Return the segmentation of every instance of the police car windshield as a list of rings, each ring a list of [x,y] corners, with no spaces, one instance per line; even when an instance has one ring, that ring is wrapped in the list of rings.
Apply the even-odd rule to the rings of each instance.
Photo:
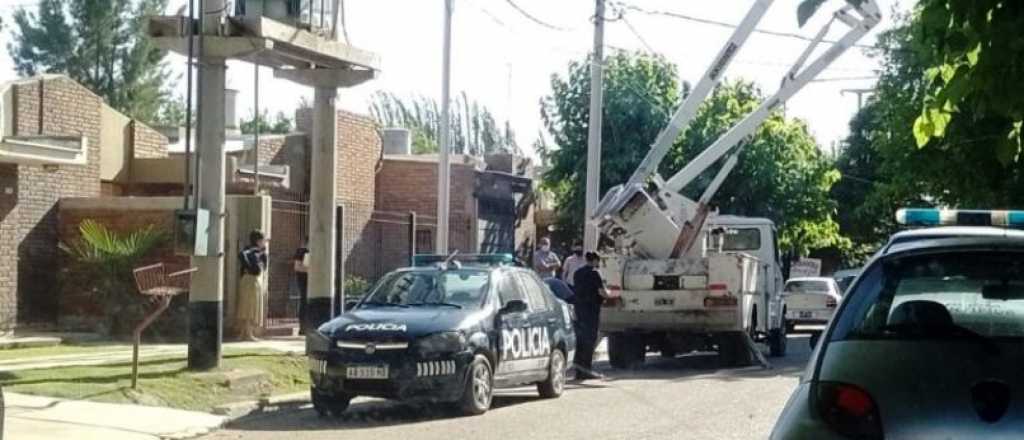
[[[396,306],[422,306],[437,305],[458,306],[462,308],[479,308],[490,286],[490,271],[470,268],[454,270],[420,270],[397,272],[388,275],[359,307]]]
[[[875,267],[853,294],[856,307],[851,338],[918,339],[922,338],[935,339],[960,338],[979,335],[992,338],[1024,338],[1024,254],[1017,252],[960,252],[911,256],[888,261]]]

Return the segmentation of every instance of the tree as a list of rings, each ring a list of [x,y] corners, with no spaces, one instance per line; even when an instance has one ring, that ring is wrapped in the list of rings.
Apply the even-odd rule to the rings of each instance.
[[[450,105],[450,144],[455,152],[477,156],[498,152],[521,153],[509,124],[499,125],[489,109],[475,101],[471,101],[463,91]],[[437,153],[438,149],[441,115],[440,104],[436,100],[422,96],[410,98],[402,98],[388,92],[380,91],[373,96],[370,107],[371,116],[381,125],[387,127],[401,127],[411,130],[413,154]]]
[[[241,133],[248,134],[254,133],[257,126],[261,134],[286,134],[291,132],[294,125],[293,120],[283,113],[279,111],[272,122],[265,109],[259,117],[253,116],[248,119],[241,122],[240,127]]]
[[[606,58],[602,139],[602,156],[600,189],[602,194],[613,186],[625,182],[646,153],[648,147],[667,121],[681,94],[676,67],[662,57],[616,53]],[[589,59],[570,62],[566,77],[553,75],[551,79],[551,94],[541,100],[541,116],[551,137],[551,145],[540,145],[537,151],[549,166],[543,177],[543,185],[553,193],[558,217],[558,229],[570,235],[562,238],[570,241],[582,231],[584,214],[590,83]]]
[[[838,174],[826,160],[802,122],[789,119],[780,111],[775,111],[752,136],[743,150],[739,163],[713,200],[723,213],[767,217],[779,224],[781,247],[805,254],[811,249],[847,246],[833,218],[835,207],[827,195]],[[675,66],[658,56],[618,53],[606,59],[604,123],[602,134],[601,193],[611,186],[625,181],[640,162],[687,87],[678,85]],[[542,115],[557,148],[545,148],[541,153],[551,166],[543,181],[555,194],[561,228],[579,232],[582,225],[589,89],[589,70],[586,62],[573,62],[566,78],[555,76],[552,80],[552,95],[544,99]],[[734,124],[753,110],[765,96],[751,83],[738,81],[721,85],[700,108],[695,118],[669,151],[659,170],[665,178],[675,173]],[[684,191],[695,200],[717,170],[712,168]]]
[[[15,11],[12,41],[7,46],[19,75],[28,76],[44,73],[64,73],[104,98],[113,107],[134,118],[147,122],[156,120],[170,87],[171,76],[164,62],[165,52],[155,47],[145,34],[145,16],[162,13],[168,0],[82,0],[78,1],[56,0],[41,0],[34,14],[22,6]]]
[[[1024,121],[1024,89],[1018,80],[1024,73],[1024,42],[1018,32],[1024,27],[1024,3],[1017,1],[987,0],[962,1],[948,0],[921,0],[918,6],[918,18],[913,22],[915,37],[910,48],[931,59],[933,63],[924,73],[926,97],[914,125],[914,131],[919,147],[947,136],[951,122],[958,120],[965,124],[981,124],[1000,136],[990,142],[997,147],[994,152],[1003,164],[1019,161],[1024,135],[1021,128]]]
[[[971,208],[1014,208],[1024,204],[1024,195],[1019,190],[1024,180],[1024,166],[1019,162],[1003,162],[1000,151],[1004,148],[1005,125],[997,120],[975,116],[973,108],[961,108],[944,128],[944,135],[919,148],[914,127],[930,95],[931,82],[926,72],[939,63],[933,52],[912,49],[923,42],[919,30],[921,15],[895,18],[900,23],[893,29],[881,34],[872,55],[881,58],[883,68],[874,95],[851,122],[851,134],[837,164],[844,177],[833,190],[833,196],[839,206],[841,231],[866,248],[877,245],[896,229],[893,214],[899,207],[940,206]]]

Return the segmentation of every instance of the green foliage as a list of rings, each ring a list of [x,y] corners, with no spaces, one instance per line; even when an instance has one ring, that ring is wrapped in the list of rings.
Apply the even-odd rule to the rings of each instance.
[[[833,219],[835,207],[828,197],[829,190],[839,175],[827,162],[802,122],[788,119],[780,112],[775,112],[752,137],[744,149],[739,163],[713,200],[720,208],[722,213],[766,217],[776,222],[780,229],[780,246],[806,254],[807,250],[828,247],[845,248],[849,243],[838,235],[838,226]],[[642,54],[618,53],[606,58],[601,188],[602,193],[612,186],[626,181],[648,150],[688,87],[679,85],[675,66],[661,57]],[[589,96],[589,70],[586,62],[570,63],[568,77],[553,76],[551,96],[544,99],[542,115],[556,147],[543,146],[538,150],[550,166],[543,183],[555,195],[560,230],[581,231],[584,200]],[[764,95],[750,83],[734,82],[720,86],[700,108],[695,118],[667,155],[659,171],[665,177],[675,173],[740,119],[756,108]],[[686,190],[691,198],[697,198],[717,169],[713,169],[701,176]]]
[[[738,163],[713,200],[723,213],[754,217],[765,217],[774,221],[779,230],[779,243],[781,248],[806,256],[812,249],[834,248],[845,250],[850,243],[840,235],[838,225],[834,219],[836,207],[829,197],[830,188],[839,180],[839,172],[829,163],[802,121],[787,118],[782,111],[774,111],[745,144]],[[702,106],[686,131],[675,144],[660,168],[661,175],[668,176],[682,168],[742,118],[754,111],[766,97],[757,87],[748,82],[736,81],[720,85]],[[719,169],[712,167],[687,188],[688,198],[697,199]]]
[[[945,123],[943,139],[932,139],[921,149],[918,144],[921,110],[930,99],[931,81],[927,72],[940,62],[932,51],[912,50],[925,41],[919,31],[921,15],[897,18],[901,23],[895,28],[880,35],[878,45],[881,49],[873,54],[881,59],[883,68],[873,97],[851,122],[851,134],[837,164],[844,177],[831,192],[838,205],[841,231],[862,248],[869,249],[883,240],[897,228],[892,219],[896,209],[911,206],[944,206],[981,209],[1018,208],[1024,205],[1024,196],[1019,189],[1024,182],[1024,166],[1003,156],[1006,125],[1000,118],[976,117],[973,109],[963,106]]]
[[[167,233],[150,226],[121,235],[92,220],[83,220],[79,226],[80,238],[70,243],[62,243],[58,246],[70,259],[62,274],[62,286],[65,291],[84,292],[94,296],[97,304],[101,306],[106,316],[105,328],[113,334],[125,334],[142,315],[144,306],[143,298],[136,292],[132,272],[150,252],[169,240]]]
[[[164,62],[165,52],[157,48],[145,34],[145,16],[163,13],[168,0],[41,0],[33,14],[26,6],[15,10],[12,40],[7,47],[19,75],[28,76],[44,73],[65,73],[105,99],[108,104],[130,116],[148,123],[156,120],[170,87],[171,76]]]
[[[498,152],[507,152],[520,153],[513,131],[507,123],[503,127],[498,124],[489,109],[470,99],[463,92],[450,105],[450,144],[454,152],[477,156]],[[392,93],[380,91],[373,96],[369,114],[381,125],[387,127],[403,127],[411,131],[414,154],[426,154],[438,152],[441,115],[441,109],[438,101],[422,96],[410,98],[401,98]]]
[[[367,280],[357,276],[349,275],[345,277],[344,288],[345,295],[347,300],[362,298],[372,286]]]
[[[648,147],[667,121],[681,94],[676,67],[661,56],[617,53],[606,58],[602,142],[601,194],[613,186],[625,182],[646,153]],[[582,231],[585,189],[590,85],[589,59],[571,62],[566,77],[554,75],[551,80],[552,94],[542,99],[541,115],[552,140],[552,145],[538,144],[537,150],[549,167],[543,178],[543,184],[553,194],[558,216],[558,230],[577,234]],[[575,237],[560,237],[571,242]]]
[[[294,124],[292,119],[282,112],[279,111],[271,122],[270,118],[265,109],[258,117],[254,115],[248,119],[244,119],[240,125],[241,132],[245,134],[253,134],[258,126],[260,134],[286,134],[291,132]]]
[[[989,142],[996,146],[996,156],[1003,165],[1018,161],[1022,146],[1021,125],[1024,120],[1024,89],[1019,80],[1024,71],[1024,37],[1020,37],[1020,29],[1024,28],[1024,3],[1017,1],[987,0],[964,1],[952,0],[920,0],[913,25],[914,37],[909,47],[932,62],[923,73],[926,94],[913,128],[918,146],[924,146],[933,140],[948,137],[951,123],[982,124],[996,131],[999,137]]]

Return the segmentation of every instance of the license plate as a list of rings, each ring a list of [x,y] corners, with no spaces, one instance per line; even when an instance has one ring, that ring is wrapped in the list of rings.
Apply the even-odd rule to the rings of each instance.
[[[809,311],[800,311],[799,313],[799,317],[802,318],[809,318],[807,319],[813,318],[813,312]]]
[[[386,365],[381,366],[371,365],[353,365],[346,367],[346,377],[350,379],[388,379],[388,366]]]

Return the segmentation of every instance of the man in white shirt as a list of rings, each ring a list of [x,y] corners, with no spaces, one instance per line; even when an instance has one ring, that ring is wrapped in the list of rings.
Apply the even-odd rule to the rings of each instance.
[[[551,250],[551,246],[549,238],[545,237],[539,241],[540,247],[534,252],[533,263],[533,269],[543,278],[552,277],[556,276],[556,272],[561,266],[561,262],[557,255]]]
[[[583,253],[582,243],[576,241],[573,245],[571,255],[565,259],[562,269],[562,280],[572,288],[574,285],[573,275],[577,269],[584,266],[586,263]]]

